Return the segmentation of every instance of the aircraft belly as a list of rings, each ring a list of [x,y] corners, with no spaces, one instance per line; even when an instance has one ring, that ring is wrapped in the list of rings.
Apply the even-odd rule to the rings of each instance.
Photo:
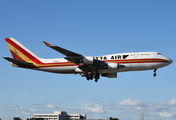
[[[75,73],[75,68],[76,70],[77,66],[67,66],[63,67],[48,67],[40,68],[40,70],[48,72],[59,73]]]
[[[131,62],[129,71],[134,71],[147,70],[159,68],[166,66],[168,64],[164,63],[160,62],[161,63],[132,63]]]
[[[165,63],[162,62],[158,63],[136,63],[124,64],[120,64],[125,66],[121,68],[119,68],[116,70],[112,70],[104,69],[100,70],[100,73],[110,73],[115,72],[113,73],[118,72],[133,71],[135,71],[148,70],[160,68],[168,65],[168,63]]]
[[[103,73],[112,73],[121,72],[130,71],[134,71],[149,70],[163,67],[168,65],[168,63],[164,63],[160,62],[162,63],[136,63],[124,64],[120,64],[124,66],[125,67],[120,67],[117,69],[110,69],[112,70],[106,69],[102,69],[98,72],[102,74]],[[75,71],[77,68],[77,66],[66,66],[64,67],[47,67],[39,68],[38,70],[49,72],[58,73],[73,73],[77,72]]]
[[[117,70],[111,70],[105,69],[101,69],[99,72],[100,74],[105,73],[115,73],[119,71]]]

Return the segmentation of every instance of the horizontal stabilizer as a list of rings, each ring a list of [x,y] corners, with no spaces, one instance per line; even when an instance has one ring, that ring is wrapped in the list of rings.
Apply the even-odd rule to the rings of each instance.
[[[7,57],[3,57],[3,58],[12,63],[20,66],[22,65],[26,65],[33,66],[34,67],[33,63],[26,62],[19,60]]]

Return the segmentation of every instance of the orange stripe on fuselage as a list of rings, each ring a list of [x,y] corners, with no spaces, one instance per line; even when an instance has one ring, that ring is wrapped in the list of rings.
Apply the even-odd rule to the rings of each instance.
[[[145,63],[158,62],[169,62],[167,60],[161,59],[151,58],[147,58],[149,59],[131,59],[117,60],[105,60],[105,62],[109,62],[121,64],[135,63]]]
[[[168,61],[161,59],[125,59],[123,60],[106,60],[105,62],[109,63],[107,62],[122,64],[138,63],[157,63],[164,62],[168,62]],[[81,64],[77,65],[73,64],[75,63],[69,62],[63,62],[62,64],[60,63],[43,63],[46,65],[40,65],[36,67],[53,67],[68,66],[78,66]]]
[[[71,62],[65,62],[51,63],[46,63],[38,64],[30,60],[31,61],[25,61],[28,62],[32,63],[37,67],[53,67],[66,66],[72,66],[75,64]],[[13,52],[12,50],[11,52]],[[20,54],[22,54],[21,52]],[[14,54],[15,54],[15,53],[14,52]]]
[[[164,62],[168,62],[168,61],[161,59],[130,59],[126,60],[112,60],[114,61],[110,60],[106,60],[105,62],[106,62],[109,63],[107,62],[122,64],[138,63],[153,63]],[[75,63],[69,62],[63,62],[61,63],[45,63],[42,65],[37,65],[37,67],[54,67],[69,66],[78,66],[81,64],[77,65],[73,64]]]
[[[37,63],[35,63],[34,61],[31,60],[29,60],[25,62],[30,62],[30,63],[33,63],[36,67],[60,67],[60,66],[73,66],[75,64],[71,62],[58,62],[58,63],[41,63],[41,64],[37,64]],[[16,54],[17,57],[19,58],[22,58],[20,56],[23,56],[23,54],[21,52],[18,51],[18,53],[20,56],[19,56]],[[13,51],[11,51],[12,54],[15,54],[15,53],[13,53]],[[12,48],[12,47],[11,47]],[[23,60],[24,61],[24,60]]]

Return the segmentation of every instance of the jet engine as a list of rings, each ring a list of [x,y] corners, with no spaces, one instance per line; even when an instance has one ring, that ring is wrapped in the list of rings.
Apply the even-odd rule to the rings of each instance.
[[[92,57],[84,56],[83,59],[83,63],[86,64],[93,64],[94,60],[94,57]]]
[[[104,73],[106,74],[101,74],[102,77],[115,78],[117,78],[117,73]]]
[[[104,67],[103,65],[101,69],[116,70],[118,69],[118,64],[116,63],[107,63]]]

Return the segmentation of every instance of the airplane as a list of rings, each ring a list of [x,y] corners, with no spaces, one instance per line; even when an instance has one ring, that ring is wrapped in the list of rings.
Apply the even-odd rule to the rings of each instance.
[[[57,46],[51,44],[45,41],[43,41],[46,46],[55,50],[66,56],[65,58],[47,59],[41,58],[39,57],[22,44],[14,38],[5,38],[7,44],[13,57],[14,58],[6,57],[2,57],[5,59],[10,62],[11,66],[29,69],[42,71],[55,73],[68,74],[79,74],[83,77],[86,77],[87,80],[91,80],[95,79],[95,83],[96,81],[97,83],[100,78],[100,74],[102,77],[113,78],[117,78],[117,72],[136,71],[150,70],[154,70],[154,72],[153,76],[155,77],[157,75],[155,71],[159,68],[164,67],[172,63],[172,59],[169,58],[162,55],[161,53],[157,52],[142,52],[122,53],[114,54],[99,56],[91,57],[93,56],[85,56]]]

